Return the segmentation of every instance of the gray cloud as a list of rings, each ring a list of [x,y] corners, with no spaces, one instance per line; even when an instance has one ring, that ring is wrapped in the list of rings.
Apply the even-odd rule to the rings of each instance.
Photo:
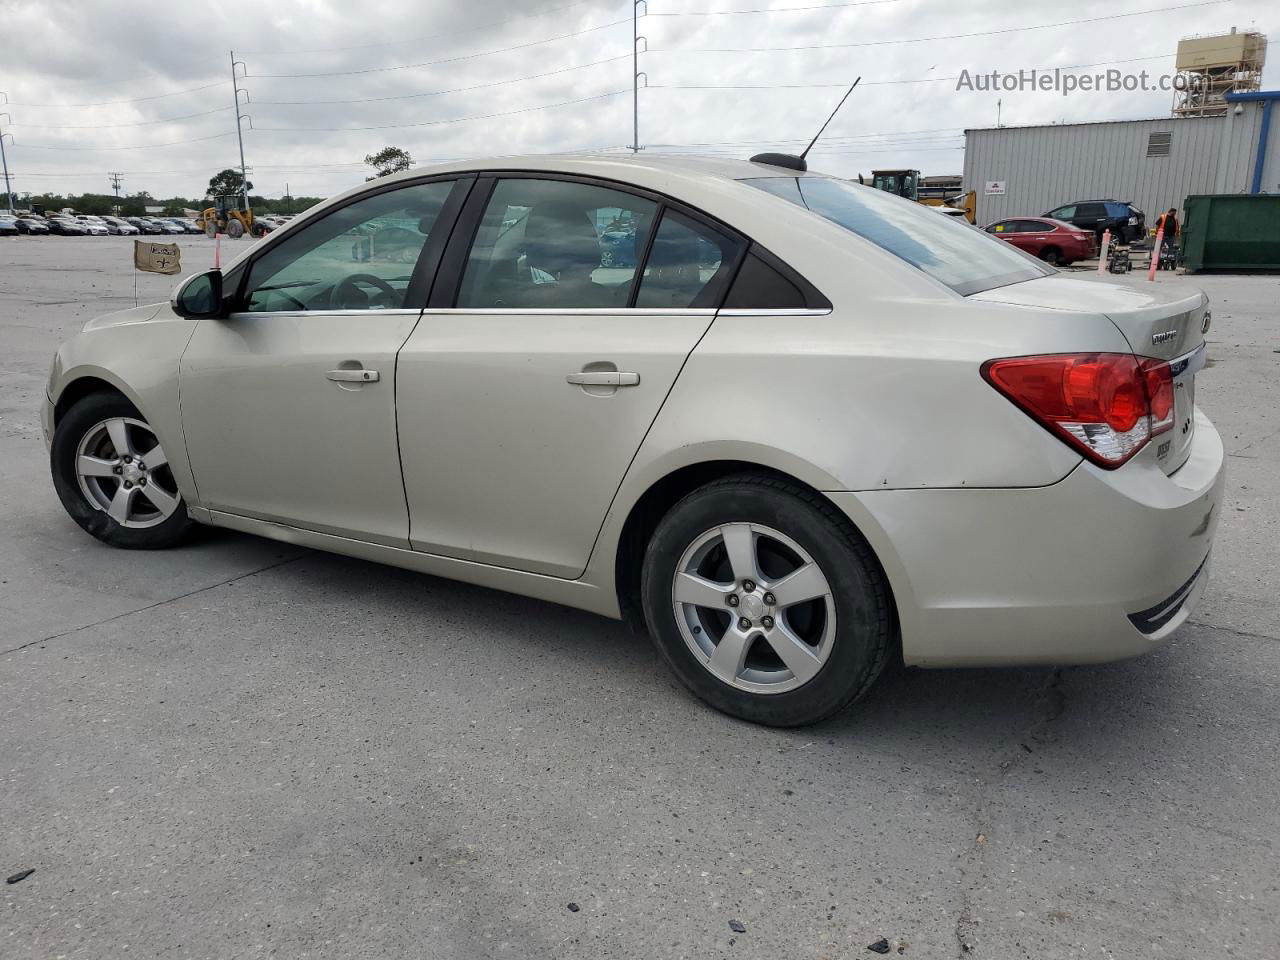
[[[364,179],[361,157],[387,144],[403,145],[418,159],[622,147],[631,142],[630,0],[548,1],[540,8],[515,0],[218,0],[161,4],[96,0],[7,0],[0,20],[7,55],[0,77],[15,138],[9,160],[18,191],[107,191],[107,170],[126,170],[125,189],[161,196],[199,194],[211,173],[237,162],[228,49],[245,61],[253,129],[245,132],[245,149],[257,190],[267,195],[332,193]],[[1170,94],[957,93],[954,80],[891,84],[996,69],[1041,68],[1154,57],[1120,67],[1167,73],[1179,37],[1237,26],[1277,33],[1280,9],[1267,0],[1248,0],[1040,30],[913,43],[883,43],[912,38],[945,37],[1171,6],[1179,0],[1084,0],[1068,6],[1046,2],[898,0],[799,12],[702,16],[664,14],[815,6],[824,0],[653,0],[639,24],[651,50],[639,58],[651,87],[641,92],[641,144],[706,144],[695,151],[742,156],[812,134],[855,74],[865,79],[812,157],[813,166],[849,176],[878,167],[913,166],[928,174],[960,172],[963,127],[993,125],[999,97],[1005,124],[1165,116]],[[714,53],[702,50],[801,46],[791,51]],[[690,89],[724,86],[789,85],[786,89]],[[1272,63],[1265,79],[1275,86],[1280,63]],[[586,98],[579,104],[516,112]],[[494,113],[489,119],[441,123]]]

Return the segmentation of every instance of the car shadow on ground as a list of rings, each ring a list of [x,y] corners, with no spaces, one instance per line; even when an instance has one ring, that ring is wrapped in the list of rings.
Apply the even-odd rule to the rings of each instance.
[[[1065,710],[1068,691],[1072,713],[1093,719],[1073,726],[1069,753],[1083,764],[1116,736],[1115,724],[1122,723],[1128,743],[1147,740],[1157,763],[1169,720],[1167,705],[1179,699],[1179,685],[1186,682],[1188,650],[1167,646],[1137,661],[1063,669],[1048,667],[918,670],[892,664],[865,699],[818,725],[791,731],[771,732],[784,740],[839,742],[906,755],[915,752],[935,758],[950,744],[974,756],[1032,753],[1058,738],[1052,727]],[[463,632],[481,631],[499,659],[529,661],[528,652],[537,649],[536,666],[549,682],[586,669],[619,680],[620,687],[643,691],[635,696],[670,711],[706,710],[668,672],[648,636],[622,623],[574,609],[477,586],[326,553],[309,552],[270,571],[284,593],[319,594],[332,604],[357,603],[370,612],[376,630],[379,604],[388,617],[424,617],[423,643],[430,637],[429,622],[444,622]],[[715,730],[726,733],[721,725],[759,729],[718,715]],[[235,535],[213,532],[206,540]],[[388,635],[387,644],[404,642]]]

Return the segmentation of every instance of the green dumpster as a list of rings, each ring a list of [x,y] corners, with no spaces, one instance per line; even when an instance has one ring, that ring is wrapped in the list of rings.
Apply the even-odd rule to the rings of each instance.
[[[1280,195],[1264,194],[1189,195],[1185,200],[1181,244],[1181,256],[1188,271],[1219,269],[1246,270],[1280,270]]]

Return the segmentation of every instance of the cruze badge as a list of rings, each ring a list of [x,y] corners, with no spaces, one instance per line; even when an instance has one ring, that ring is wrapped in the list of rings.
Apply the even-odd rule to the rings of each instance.
[[[1168,342],[1177,338],[1179,330],[1173,329],[1152,334],[1152,344],[1156,345]]]

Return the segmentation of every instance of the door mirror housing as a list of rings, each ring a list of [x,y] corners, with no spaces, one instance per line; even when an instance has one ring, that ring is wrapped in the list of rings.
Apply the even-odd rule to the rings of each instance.
[[[221,318],[224,314],[224,304],[222,286],[222,274],[220,269],[214,269],[189,277],[179,285],[171,299],[171,307],[177,315],[190,319]]]

